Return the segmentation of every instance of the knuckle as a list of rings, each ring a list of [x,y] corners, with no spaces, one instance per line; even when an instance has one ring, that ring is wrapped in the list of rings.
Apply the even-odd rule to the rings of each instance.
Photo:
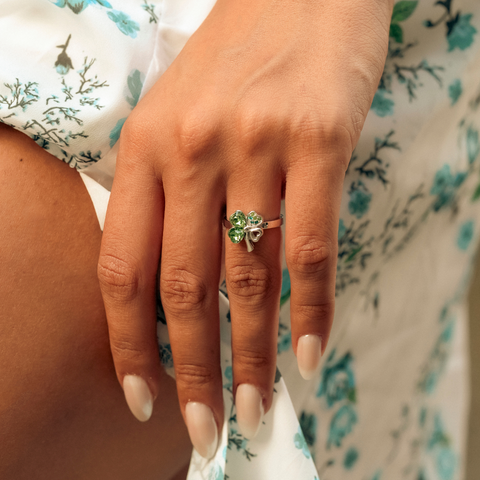
[[[116,334],[114,331],[110,333],[111,338],[110,345],[113,358],[117,361],[126,362],[130,364],[137,364],[145,359],[145,353],[147,350],[146,346],[141,343],[132,342],[127,335],[122,335]]]
[[[328,121],[321,122],[317,126],[322,147],[328,151],[338,151],[342,149],[342,147],[347,148],[349,155],[355,146],[355,134],[353,130],[352,120],[349,113],[335,111],[330,117]]]
[[[160,291],[162,302],[169,309],[174,311],[182,311],[202,308],[206,300],[208,291],[205,283],[201,277],[184,268],[179,268],[171,266],[161,271]]]
[[[296,313],[300,316],[302,320],[312,320],[317,324],[321,321],[331,319],[333,318],[335,306],[334,300],[322,303],[314,304],[301,304],[296,306]]]
[[[299,236],[290,245],[287,254],[287,261],[289,265],[289,269],[293,272],[300,274],[320,274],[324,273],[329,269],[336,257],[335,247],[315,236]]]
[[[217,142],[217,138],[219,133],[219,126],[217,120],[217,114],[209,108],[197,108],[191,110],[184,115],[178,127],[178,148],[181,158],[185,160],[195,160],[209,152]]]
[[[270,356],[261,353],[250,349],[240,349],[236,348],[234,352],[234,360],[236,364],[242,367],[251,369],[255,370],[259,369],[270,368],[272,364],[272,360]]]
[[[127,118],[121,130],[120,139],[120,149],[125,150],[130,154],[131,153],[139,152],[134,155],[136,157],[141,156],[141,152],[145,151],[148,142],[145,141],[146,138],[151,138],[151,133],[148,125],[134,110]]]
[[[175,365],[175,371],[176,381],[191,388],[197,388],[212,384],[215,380],[215,375],[213,370],[210,366],[190,363],[180,363]]]
[[[97,270],[97,275],[102,293],[116,300],[125,301],[129,301],[135,298],[139,291],[140,277],[139,268],[134,263],[125,260],[116,254],[104,252],[100,254]]]
[[[264,144],[269,142],[281,128],[282,121],[278,114],[274,115],[266,108],[261,109],[257,106],[244,104],[239,109],[236,115],[234,124],[236,137],[243,151],[247,154],[251,155],[260,149]]]
[[[279,282],[275,280],[274,272],[271,269],[264,265],[258,263],[256,264],[238,264],[228,270],[227,279],[227,290],[229,294],[235,297],[256,302],[261,301],[266,299],[275,292],[275,288]]]

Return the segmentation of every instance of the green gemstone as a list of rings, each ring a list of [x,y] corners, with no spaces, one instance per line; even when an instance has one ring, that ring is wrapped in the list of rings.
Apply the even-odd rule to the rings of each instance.
[[[263,222],[263,218],[258,214],[254,211],[251,211],[248,215],[247,220],[248,224],[253,226],[256,225],[257,225]]]
[[[229,219],[229,220],[233,227],[239,228],[243,229],[245,227],[246,223],[246,218],[243,212],[239,210],[238,210],[232,214]]]
[[[228,234],[229,237],[233,243],[238,243],[242,241],[245,235],[243,228],[233,228],[229,229]]]

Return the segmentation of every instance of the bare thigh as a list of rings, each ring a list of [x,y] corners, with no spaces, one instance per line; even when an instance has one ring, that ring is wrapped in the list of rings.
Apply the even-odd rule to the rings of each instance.
[[[20,480],[65,480],[165,480],[171,478],[188,460],[192,448],[179,411],[174,381],[165,374],[162,393],[156,401],[152,419],[141,424],[129,412],[115,375],[109,347],[107,326],[96,274],[96,264],[100,246],[101,234],[92,204],[78,173],[47,153],[26,136],[0,123],[0,478]]]

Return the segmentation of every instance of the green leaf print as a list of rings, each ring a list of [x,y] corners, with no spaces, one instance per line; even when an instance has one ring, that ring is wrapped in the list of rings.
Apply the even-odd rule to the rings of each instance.
[[[471,200],[472,202],[478,200],[480,197],[480,184],[478,184],[472,196]]]
[[[403,31],[401,27],[398,23],[391,23],[389,36],[394,39],[397,43],[403,43]]]
[[[144,80],[142,73],[136,69],[127,77],[127,85],[129,90],[131,94],[131,97],[127,96],[126,99],[133,109],[136,106],[139,100],[143,86]]]
[[[402,0],[395,4],[392,15],[392,23],[397,22],[403,21],[410,17],[415,9],[417,5],[418,1],[408,0]]]

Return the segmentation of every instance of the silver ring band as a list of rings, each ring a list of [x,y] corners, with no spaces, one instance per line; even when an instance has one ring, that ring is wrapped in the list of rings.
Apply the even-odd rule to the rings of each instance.
[[[279,215],[281,217],[275,220],[268,221],[264,221],[259,227],[263,229],[263,230],[268,229],[276,228],[281,226],[283,223],[283,215]],[[223,223],[224,227],[228,229],[230,229],[232,226],[229,220],[225,217],[224,216]]]

